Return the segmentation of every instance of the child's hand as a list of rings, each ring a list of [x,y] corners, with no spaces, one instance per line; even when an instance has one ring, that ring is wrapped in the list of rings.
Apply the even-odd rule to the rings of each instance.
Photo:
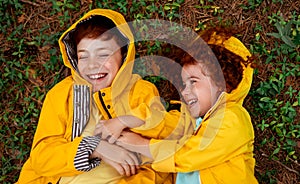
[[[149,146],[150,142],[150,139],[148,139],[140,135],[133,132],[125,131],[123,131],[120,137],[117,141],[116,144],[125,148],[126,149],[131,151],[140,153],[148,157],[148,158],[152,158],[152,157]]]
[[[122,175],[130,176],[136,173],[136,169],[138,169],[139,161],[135,153],[133,153],[117,145],[113,144],[111,144],[106,141],[101,140],[92,155],[92,157],[97,157],[101,159],[105,162],[113,167]]]
[[[126,146],[127,149],[132,151],[133,150],[129,148],[132,148],[147,145],[148,145],[149,142],[146,140],[149,140],[140,135],[136,133],[128,131],[123,131],[121,135],[122,136],[118,138],[117,143],[118,144],[122,146]]]
[[[94,135],[100,135],[102,139],[107,139],[109,143],[114,143],[119,137],[124,128],[126,128],[126,126],[117,118],[112,118],[114,119],[104,120],[100,120],[98,124],[96,126],[94,133]]]

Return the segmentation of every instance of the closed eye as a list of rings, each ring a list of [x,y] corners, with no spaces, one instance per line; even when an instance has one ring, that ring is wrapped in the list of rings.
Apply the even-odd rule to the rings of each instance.
[[[190,84],[193,84],[197,82],[197,80],[192,80],[194,79],[190,80]]]
[[[108,54],[100,54],[102,55],[97,55],[98,58],[105,58],[109,56]]]
[[[88,58],[88,56],[79,56],[78,58],[79,60],[83,60]]]

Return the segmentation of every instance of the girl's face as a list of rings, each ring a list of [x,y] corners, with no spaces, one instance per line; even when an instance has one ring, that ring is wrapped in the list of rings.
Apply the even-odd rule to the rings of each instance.
[[[93,92],[95,92],[110,86],[116,75],[122,63],[122,59],[121,52],[120,48],[114,38],[109,40],[102,40],[100,35],[100,37],[96,39],[86,38],[82,39],[77,46],[78,68],[80,75],[87,81],[92,84],[93,88]]]
[[[202,71],[201,65],[199,64],[190,64],[188,65],[184,65],[181,74],[184,87],[182,91],[181,92],[185,102],[186,102],[188,108],[192,117],[196,118],[204,116],[214,104],[216,101],[218,97],[218,89],[216,85],[214,83],[209,76],[205,76]]]

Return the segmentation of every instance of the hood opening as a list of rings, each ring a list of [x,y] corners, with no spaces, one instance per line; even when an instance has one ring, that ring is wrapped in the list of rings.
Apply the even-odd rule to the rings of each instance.
[[[117,25],[110,19],[104,16],[98,15],[93,15],[78,22],[74,29],[70,30],[62,39],[63,44],[65,45],[66,51],[67,56],[73,69],[78,72],[77,45],[81,39],[87,36],[91,38],[95,38],[95,39],[101,35],[106,34],[108,39],[115,37],[117,41],[121,48],[122,58],[123,63],[126,59],[128,48],[129,43],[129,39],[116,27]]]

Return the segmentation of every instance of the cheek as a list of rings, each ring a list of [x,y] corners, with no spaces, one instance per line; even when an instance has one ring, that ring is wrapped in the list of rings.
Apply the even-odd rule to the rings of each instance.
[[[207,88],[203,88],[199,89],[199,88],[193,92],[197,97],[200,104],[200,105],[204,105],[209,103],[210,104],[211,99],[212,101],[212,92],[208,86]]]
[[[193,88],[192,93],[198,97],[198,99],[200,99],[204,97],[205,95],[206,97],[207,89],[205,88],[202,87],[204,86],[198,86],[195,88]]]
[[[119,68],[119,66],[115,63],[111,63],[114,61],[111,61],[107,63],[108,64],[104,66],[109,69],[112,73],[115,73]]]
[[[79,73],[83,73],[85,66],[82,62],[78,62],[77,68],[78,68]]]
[[[112,71],[116,72],[120,69],[121,65],[121,62],[117,59],[114,58],[110,60],[109,63],[109,67],[111,70]]]

